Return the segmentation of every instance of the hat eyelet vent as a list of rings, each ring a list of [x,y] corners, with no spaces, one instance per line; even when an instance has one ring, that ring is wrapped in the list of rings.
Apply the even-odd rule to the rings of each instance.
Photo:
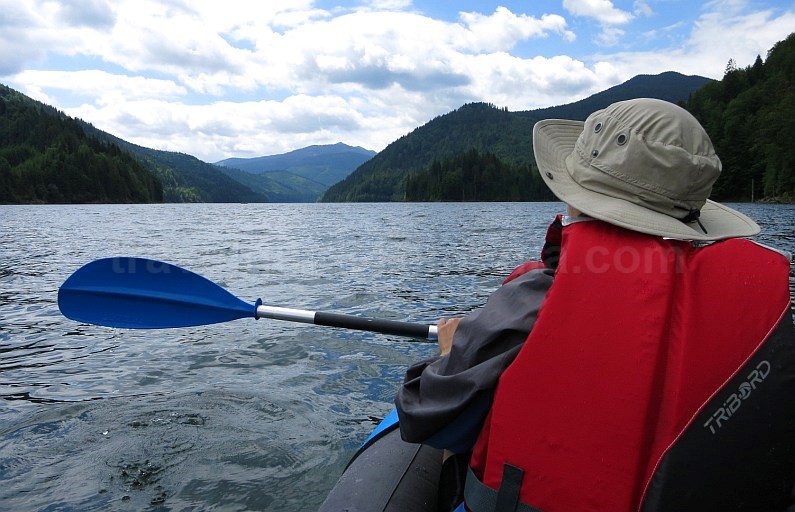
[[[594,133],[598,133],[602,130],[603,124],[600,122],[599,122],[595,125],[594,129]]]
[[[550,180],[553,180],[554,178],[552,173],[548,171],[547,170],[546,175]]]
[[[621,133],[617,135],[616,141],[617,145],[622,146],[626,144],[628,140],[628,136],[623,133]]]
[[[591,154],[592,157],[595,158],[599,155],[599,151],[598,149],[594,149]]]

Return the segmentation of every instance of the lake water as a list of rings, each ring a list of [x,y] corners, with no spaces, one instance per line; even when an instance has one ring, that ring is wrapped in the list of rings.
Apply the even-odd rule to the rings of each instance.
[[[398,337],[267,320],[246,319],[203,327],[149,331],[112,329],[76,323],[60,316],[56,300],[58,286],[76,269],[94,259],[111,256],[138,256],[168,261],[205,276],[248,302],[261,297],[265,304],[429,323],[444,315],[462,314],[480,305],[517,263],[537,258],[548,222],[562,209],[561,203],[487,203],[479,204],[397,204],[0,206],[0,407],[0,509],[19,511],[161,510],[166,511],[313,510],[318,507],[360,442],[392,407],[392,399],[408,364],[436,353],[436,345]],[[764,229],[759,241],[795,253],[795,206],[739,205],[732,205],[756,219]]]

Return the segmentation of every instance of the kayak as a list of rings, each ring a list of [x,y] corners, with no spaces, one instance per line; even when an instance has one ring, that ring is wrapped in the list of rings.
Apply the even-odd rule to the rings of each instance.
[[[436,512],[440,493],[443,451],[426,445],[408,443],[402,440],[400,435],[397,411],[393,410],[379,424],[355,453],[337,482],[318,511],[320,512]],[[460,503],[454,511],[463,512],[464,506]],[[795,512],[795,502],[785,511]],[[688,489],[684,483],[681,488]],[[683,497],[689,493],[682,492]]]
[[[402,440],[399,433],[397,411],[393,410],[374,430],[354,455],[336,484],[319,510],[321,512],[337,512],[341,511],[358,512],[412,512],[437,511],[437,498],[443,455],[441,450],[425,445],[408,443]]]

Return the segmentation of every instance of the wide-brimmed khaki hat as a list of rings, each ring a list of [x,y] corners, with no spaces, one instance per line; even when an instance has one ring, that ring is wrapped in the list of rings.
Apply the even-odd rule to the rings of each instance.
[[[740,212],[707,199],[721,170],[721,163],[705,130],[689,112],[671,103],[654,99],[636,99],[616,103],[590,115],[585,122],[562,120],[546,120],[536,123],[533,132],[534,153],[539,170],[547,185],[559,199],[590,216],[635,231],[678,239],[707,241],[756,235],[761,229],[755,222]]]

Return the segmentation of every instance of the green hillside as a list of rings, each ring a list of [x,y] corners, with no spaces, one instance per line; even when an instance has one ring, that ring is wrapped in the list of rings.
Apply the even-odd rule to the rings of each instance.
[[[84,133],[79,123],[52,108],[31,99],[5,86],[0,85],[0,203],[142,203],[163,201],[163,189],[159,179],[136,160],[115,145]]]
[[[315,202],[326,190],[327,186],[286,171],[273,171],[260,174],[253,174],[235,168],[218,166],[219,170],[236,181],[265,196],[272,202],[292,203],[297,202]]]
[[[709,81],[702,77],[690,77],[670,72],[653,76],[638,76],[620,85],[576,103],[534,111],[514,112],[485,103],[473,103],[436,118],[386,147],[383,151],[361,166],[344,180],[329,188],[323,198],[326,202],[353,201],[400,201],[408,197],[406,187],[409,174],[421,177],[435,163],[460,158],[471,150],[496,157],[505,170],[515,166],[534,166],[532,150],[532,127],[539,119],[550,118],[582,119],[594,110],[605,107],[615,101],[639,97],[651,97],[675,101],[686,100],[689,95]],[[531,173],[533,189],[538,191],[541,180],[535,173]],[[536,198],[547,197],[545,192]]]
[[[795,32],[769,50],[766,60],[759,57],[753,65],[739,70],[731,61],[722,80],[708,85],[694,94],[686,106],[701,122],[709,134],[723,165],[723,171],[713,190],[713,197],[722,200],[745,201],[762,198],[769,201],[792,202],[795,195]]]

